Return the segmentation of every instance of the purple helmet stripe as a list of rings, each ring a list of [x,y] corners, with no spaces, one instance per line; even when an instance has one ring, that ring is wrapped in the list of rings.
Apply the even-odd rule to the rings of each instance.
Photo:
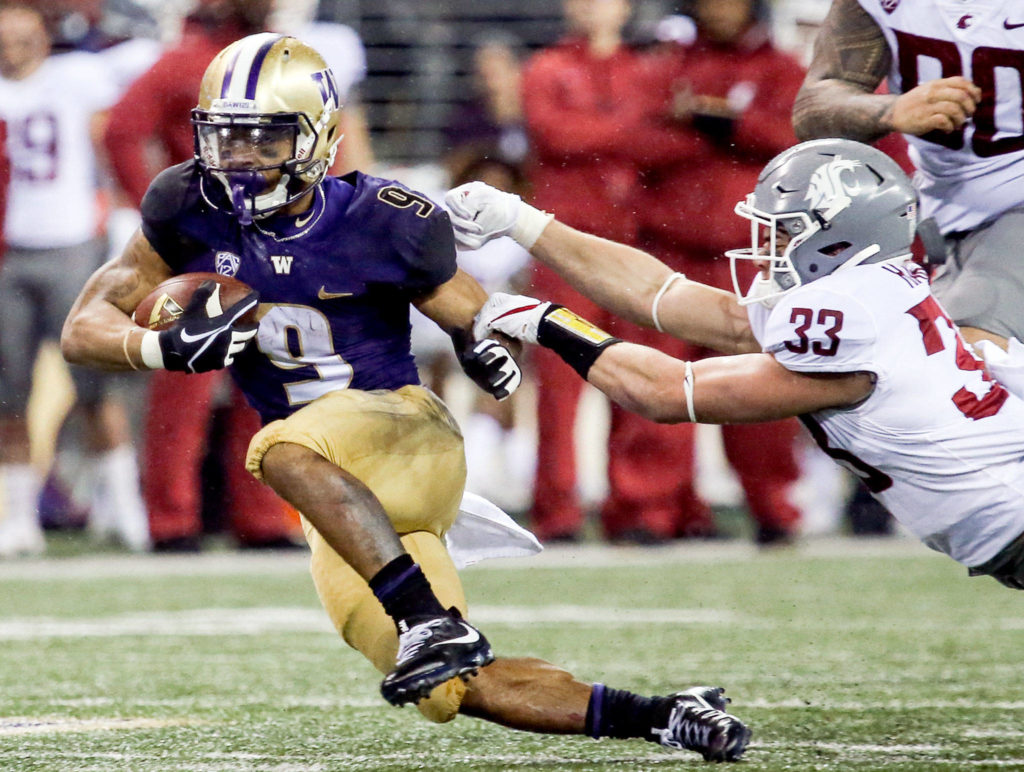
[[[266,57],[273,45],[284,36],[278,36],[268,40],[262,45],[256,54],[249,71],[245,94],[245,99],[255,99],[257,85],[261,68]]]

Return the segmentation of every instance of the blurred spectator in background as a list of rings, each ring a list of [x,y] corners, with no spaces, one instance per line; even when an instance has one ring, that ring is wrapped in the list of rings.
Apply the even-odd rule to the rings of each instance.
[[[58,341],[65,316],[89,275],[104,261],[106,253],[95,150],[91,137],[97,116],[117,98],[117,86],[101,59],[87,53],[50,54],[50,36],[41,13],[28,5],[7,5],[0,8],[0,115],[8,125],[7,150],[12,166],[5,233],[8,247],[0,272],[0,468],[6,500],[0,534],[0,555],[41,552],[44,548],[38,513],[41,475],[31,464],[26,410],[34,365],[43,340]],[[144,549],[148,542],[146,515],[138,489],[139,474],[124,406],[109,393],[110,377],[80,368],[71,368],[78,404],[86,419],[85,447],[92,457],[89,526],[96,535],[114,535],[132,549]]]
[[[649,75],[641,86],[650,96],[653,106],[683,139],[676,154],[666,154],[645,171],[641,211],[641,247],[692,279],[731,291],[730,268],[723,252],[749,239],[749,226],[733,215],[733,208],[753,187],[761,169],[768,160],[796,142],[788,114],[805,72],[796,60],[774,48],[768,34],[768,5],[760,0],[694,0],[691,13],[697,27],[693,43],[666,43],[651,55]],[[757,524],[756,541],[765,544],[791,540],[798,526],[800,513],[789,498],[799,473],[794,446],[799,424],[791,420],[762,425],[735,425],[722,427],[724,451],[744,490],[748,507]],[[692,464],[673,466],[677,489],[670,518],[679,536],[714,534],[716,529],[707,506],[696,500]],[[712,354],[677,341],[664,348],[680,359],[695,359]]]
[[[562,41],[527,61],[522,80],[525,120],[533,154],[528,169],[534,204],[579,229],[620,242],[637,243],[640,171],[635,155],[643,150],[636,134],[643,123],[645,104],[641,99],[642,61],[639,54],[623,43],[623,32],[632,11],[629,0],[565,0],[563,7],[570,34]],[[678,478],[692,448],[686,432],[652,423],[613,405],[610,419],[608,475],[609,493],[601,513],[604,535],[615,541],[654,543],[675,536]],[[538,389],[538,454],[532,515],[538,537],[549,542],[578,540],[585,517],[578,497],[574,437],[574,423],[583,384],[560,359],[542,348],[533,352]],[[551,270],[538,264],[534,267],[532,293],[572,307],[620,337],[657,346],[660,336],[616,319],[574,291]]]
[[[224,517],[241,547],[288,547],[297,543],[297,522],[285,503],[243,469],[249,439],[260,429],[259,418],[222,371],[190,376],[162,370],[151,375],[144,430],[143,492],[149,512],[153,550],[164,552],[193,551],[201,549],[203,492],[202,471],[215,404],[221,392],[229,393],[230,406],[217,437],[224,480]],[[134,82],[119,102],[112,108],[104,139],[117,180],[137,208],[153,176],[164,167],[193,158],[193,137],[189,119],[204,71],[215,55],[232,41],[266,28],[271,0],[201,0],[186,20],[181,40],[162,55],[150,69]]]
[[[506,164],[519,165],[524,161],[528,150],[520,89],[521,81],[520,42],[512,35],[493,29],[478,37],[473,46],[471,79],[473,86],[473,97],[459,104],[445,130],[445,165],[451,180],[461,179],[466,168],[481,159],[493,159]]]

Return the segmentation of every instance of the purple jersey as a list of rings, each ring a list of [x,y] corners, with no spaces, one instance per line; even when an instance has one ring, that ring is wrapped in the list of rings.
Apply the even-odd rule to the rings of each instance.
[[[426,198],[394,182],[356,173],[340,178],[329,177],[315,189],[313,207],[298,216],[279,215],[244,226],[232,215],[212,207],[204,195],[212,194],[191,161],[166,170],[155,179],[142,203],[143,233],[174,273],[208,271],[234,276],[259,292],[262,314],[256,342],[237,358],[230,371],[265,423],[286,416],[324,394],[341,389],[394,389],[419,382],[410,347],[409,302],[453,278],[457,267],[452,229],[446,212]]]

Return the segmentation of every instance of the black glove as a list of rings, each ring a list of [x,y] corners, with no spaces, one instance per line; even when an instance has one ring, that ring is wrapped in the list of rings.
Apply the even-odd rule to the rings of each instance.
[[[458,358],[464,372],[481,388],[500,401],[509,397],[519,386],[522,380],[522,372],[510,351],[495,340],[485,339],[459,351]]]
[[[159,342],[165,368],[169,370],[198,373],[224,368],[232,363],[236,355],[245,349],[257,333],[257,325],[253,323],[238,323],[239,319],[257,305],[259,297],[255,291],[222,312],[212,316],[208,316],[207,305],[214,293],[218,293],[216,308],[220,308],[219,299],[220,286],[212,281],[206,281],[196,290],[181,316],[173,326],[159,333]]]

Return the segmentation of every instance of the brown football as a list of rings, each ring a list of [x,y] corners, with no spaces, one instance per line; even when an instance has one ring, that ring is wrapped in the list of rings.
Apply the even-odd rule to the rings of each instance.
[[[159,284],[138,304],[132,315],[133,321],[137,324],[152,330],[164,330],[171,326],[181,315],[195,292],[203,282],[210,280],[220,285],[220,299],[222,309],[227,309],[247,296],[252,290],[248,285],[232,277],[215,273],[197,272],[177,275]],[[256,306],[239,320],[243,323],[252,323],[256,321]]]

